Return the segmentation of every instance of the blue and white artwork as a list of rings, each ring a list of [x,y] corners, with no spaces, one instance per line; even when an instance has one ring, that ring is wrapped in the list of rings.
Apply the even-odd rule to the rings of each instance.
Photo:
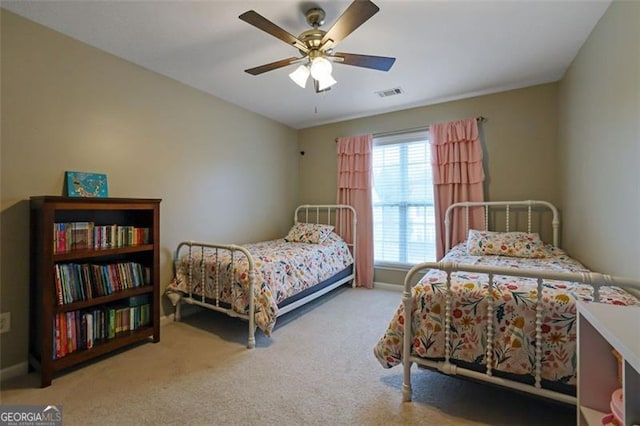
[[[108,197],[107,177],[106,174],[91,173],[85,172],[66,171],[66,182],[67,196],[74,197]]]

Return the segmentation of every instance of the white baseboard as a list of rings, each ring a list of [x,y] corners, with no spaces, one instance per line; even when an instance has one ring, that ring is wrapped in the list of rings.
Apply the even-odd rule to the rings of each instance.
[[[386,283],[378,282],[374,282],[374,288],[377,289],[388,290],[402,292],[403,290],[403,286],[401,285]]]
[[[8,380],[22,375],[26,375],[28,372],[28,362],[26,361],[21,363],[20,363],[0,370],[0,381]]]

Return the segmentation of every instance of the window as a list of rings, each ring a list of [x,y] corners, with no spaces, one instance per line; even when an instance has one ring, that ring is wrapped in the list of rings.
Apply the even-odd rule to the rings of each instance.
[[[410,264],[436,260],[435,219],[432,173],[430,159],[430,149],[427,131],[374,138],[373,156],[373,172],[374,176],[373,193],[374,257],[376,264]]]

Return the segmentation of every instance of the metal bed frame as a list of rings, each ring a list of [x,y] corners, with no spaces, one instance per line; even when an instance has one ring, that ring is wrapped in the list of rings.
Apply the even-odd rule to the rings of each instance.
[[[452,262],[425,262],[411,268],[404,279],[403,301],[405,321],[402,359],[403,363],[403,383],[402,387],[403,401],[411,401],[412,393],[410,372],[412,363],[450,375],[459,375],[570,404],[576,405],[576,397],[542,387],[541,371],[542,355],[541,345],[542,339],[542,296],[543,280],[549,279],[584,283],[594,286],[594,302],[600,302],[600,287],[614,285],[625,289],[636,295],[640,294],[640,280],[618,277],[593,272],[587,273],[565,273],[515,269],[498,267],[465,265]],[[451,273],[459,271],[488,274],[488,294],[492,294],[494,275],[501,275],[533,278],[537,279],[535,372],[532,374],[536,382],[532,385],[493,375],[492,367],[494,336],[493,321],[487,321],[486,372],[481,372],[461,367],[450,362],[449,351],[445,350],[444,361],[431,360],[411,355],[412,324],[411,316],[413,302],[411,292],[416,274],[425,272],[430,269],[437,269],[447,272],[445,303],[445,349],[450,346],[450,327],[452,316]],[[469,208],[483,206],[485,218],[485,230],[488,230],[490,207],[506,207],[506,232],[510,227],[510,207],[527,208],[527,231],[531,233],[532,219],[532,208],[547,208],[552,211],[553,243],[558,248],[559,215],[556,207],[546,201],[520,201],[492,202],[464,202],[451,205],[445,213],[446,241],[446,252],[450,249],[450,235],[451,215],[454,209],[465,208],[465,224],[468,232],[469,218]],[[493,317],[494,302],[492,297],[488,297],[488,319]]]
[[[249,294],[254,294],[256,274],[255,262],[250,252],[243,246],[232,244],[224,244],[190,241],[184,241],[179,243],[174,255],[174,269],[177,261],[181,258],[183,250],[188,250],[189,273],[187,286],[189,290],[187,294],[178,296],[174,293],[170,299],[175,307],[175,321],[181,321],[181,303],[185,303],[199,306],[248,321],[248,339],[247,348],[255,348],[255,302],[254,297],[249,297],[249,312],[245,314],[239,313],[230,308],[221,307],[218,290],[220,285],[219,268],[216,268],[215,281],[215,299],[206,298],[203,291],[201,295],[194,294],[193,271],[194,266],[201,267],[201,288],[205,289],[205,262],[201,261],[198,265],[194,265],[193,252],[199,250],[203,260],[205,249],[214,249],[216,262],[221,251],[229,252],[231,257],[231,268],[234,269],[234,260],[237,252],[242,256],[246,257],[248,264]],[[278,310],[278,317],[316,299],[334,289],[352,280],[352,287],[355,287],[356,261],[356,230],[357,222],[356,211],[352,206],[340,204],[336,205],[307,205],[299,205],[294,212],[294,224],[300,222],[321,223],[333,225],[337,235],[344,235],[343,224],[351,219],[351,228],[352,242],[344,240],[350,248],[354,260],[350,274],[322,288],[283,307]],[[310,216],[315,219],[310,222]]]

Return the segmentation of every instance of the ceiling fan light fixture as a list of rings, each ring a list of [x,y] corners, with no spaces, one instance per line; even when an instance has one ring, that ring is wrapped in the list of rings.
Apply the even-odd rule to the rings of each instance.
[[[289,74],[289,77],[298,85],[303,88],[305,88],[307,80],[310,74],[310,71],[307,65],[300,65],[296,70]]]
[[[318,83],[318,90],[321,91],[325,90],[337,83],[337,82],[330,74],[326,76],[319,79],[317,79]]]
[[[320,81],[328,77],[334,80],[331,76],[332,68],[331,62],[325,58],[321,57],[315,57],[311,63],[310,70],[312,77],[317,80]]]

